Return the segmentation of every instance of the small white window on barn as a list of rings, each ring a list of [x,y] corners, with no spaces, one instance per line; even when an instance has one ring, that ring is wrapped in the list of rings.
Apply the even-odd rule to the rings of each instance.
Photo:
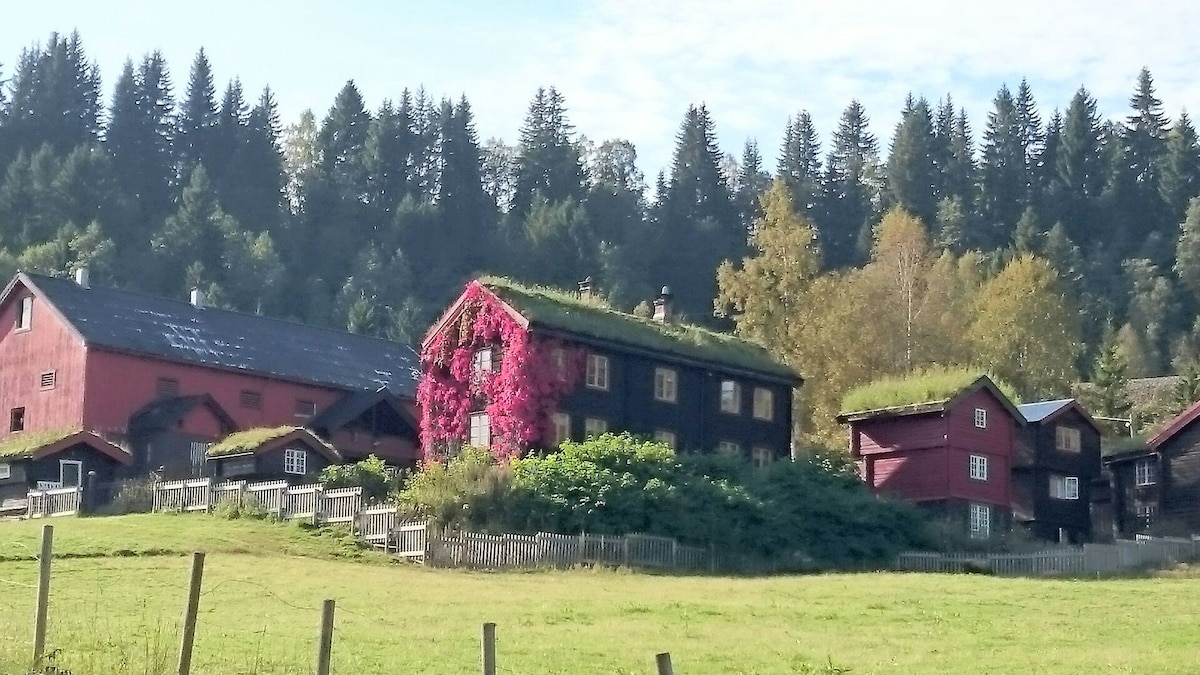
[[[284,456],[284,472],[288,474],[303,475],[307,473],[307,451],[303,449],[293,448],[286,448]]]
[[[654,438],[656,442],[664,444],[674,450],[676,449],[677,438],[674,432],[666,430],[657,430],[654,434]]]
[[[605,390],[609,390],[609,360],[607,357],[595,354],[589,354],[587,359],[586,372],[586,386],[594,389]]]
[[[732,380],[725,380],[721,382],[720,397],[720,411],[724,413],[733,414],[740,414],[742,393],[741,385],[737,382]]]
[[[980,455],[970,455],[970,478],[975,480],[984,481],[988,480],[988,457]]]
[[[752,450],[752,460],[754,465],[758,468],[764,468],[770,465],[774,460],[774,454],[769,448],[761,447],[754,447]]]
[[[756,420],[769,421],[773,420],[774,414],[774,402],[773,391],[769,389],[760,387],[756,387],[754,391],[753,408],[753,415]]]
[[[1075,428],[1060,425],[1056,427],[1056,449],[1062,451],[1079,453],[1081,450],[1081,434],[1079,430]]]
[[[7,479],[11,477],[11,465],[7,463],[0,463],[0,480]]]
[[[1137,486],[1147,486],[1156,484],[1157,480],[1157,466],[1155,458],[1144,458],[1138,460],[1135,464],[1135,482]]]
[[[980,539],[987,539],[990,535],[990,517],[991,509],[989,505],[970,504],[970,534],[971,538]]]
[[[478,350],[473,354],[472,361],[472,376],[476,378],[482,377],[482,373],[493,372],[493,350],[490,348],[483,348]]]
[[[606,433],[608,429],[607,423],[604,419],[591,417],[585,418],[585,434],[588,438],[601,436]]]
[[[1079,481],[1078,477],[1066,476],[1055,476],[1053,475],[1049,477],[1049,492],[1051,498],[1061,500],[1079,500]]]
[[[985,429],[987,426],[987,413],[986,409],[980,408],[976,408],[974,411],[974,425],[976,428]]]
[[[470,446],[482,448],[490,448],[491,444],[491,432],[488,414],[484,412],[470,414],[469,422],[469,431],[468,442]]]
[[[571,422],[569,413],[557,412],[552,415],[552,429],[551,446],[556,449],[564,442],[570,439],[571,433],[570,424]]]
[[[52,371],[41,372],[40,379],[40,389],[45,390],[54,389],[56,385],[56,371]]]
[[[655,400],[663,402],[677,403],[677,372],[673,369],[659,367],[655,369],[654,394]]]
[[[16,330],[27,330],[31,328],[32,320],[33,300],[33,296],[24,296],[21,299],[18,309],[18,315],[16,321]]]

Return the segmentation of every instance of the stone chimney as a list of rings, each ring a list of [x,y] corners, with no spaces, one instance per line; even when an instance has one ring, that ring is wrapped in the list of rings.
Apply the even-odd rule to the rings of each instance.
[[[577,296],[581,299],[589,299],[593,297],[595,293],[592,279],[590,275],[578,282],[577,286],[578,286]]]
[[[663,286],[659,295],[653,302],[653,320],[662,323],[670,323],[674,320],[673,303],[673,296],[669,287]]]
[[[200,288],[192,288],[190,294],[190,301],[193,306],[198,309],[203,309],[205,305],[205,294]]]
[[[75,272],[75,281],[82,289],[90,289],[90,282],[89,269],[85,266],[83,267],[79,267]]]

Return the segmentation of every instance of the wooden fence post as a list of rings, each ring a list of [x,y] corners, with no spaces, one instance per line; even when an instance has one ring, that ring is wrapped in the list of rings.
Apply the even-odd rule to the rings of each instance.
[[[335,600],[331,599],[326,599],[323,604],[319,638],[318,653],[317,675],[329,675],[330,671],[331,653],[334,623]]]
[[[48,611],[49,588],[51,568],[53,529],[53,525],[45,525],[42,529],[42,542],[39,563],[39,577],[35,616],[35,625],[33,655],[33,670],[38,670],[44,653],[46,634]]]
[[[673,669],[670,654],[667,652],[656,654],[656,663],[658,675],[673,675]]]
[[[483,624],[482,631],[482,671],[483,675],[496,675],[495,623],[488,622]]]
[[[189,594],[184,616],[184,623],[177,670],[178,675],[190,675],[192,655],[197,617],[205,553],[197,551],[193,555],[189,586]]]

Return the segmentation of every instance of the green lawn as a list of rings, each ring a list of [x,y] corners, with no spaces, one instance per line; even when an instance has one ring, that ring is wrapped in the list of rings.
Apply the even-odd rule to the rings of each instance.
[[[339,537],[314,535],[295,526],[168,515],[54,521],[57,553],[85,556],[54,561],[49,645],[63,650],[57,664],[75,673],[166,673],[174,660],[191,548],[208,550],[193,673],[312,673],[321,600],[332,597],[339,602],[332,669],[337,673],[477,673],[479,624],[496,621],[501,674],[652,673],[654,653],[669,650],[681,675],[826,672],[829,664],[853,673],[1193,673],[1200,669],[1200,583],[1187,576],[1100,581],[1014,580],[976,576],[849,574],[763,578],[670,577],[608,571],[473,573],[394,564],[373,553],[347,560],[350,550]],[[30,647],[38,522],[0,524],[0,636],[0,673],[19,672]]]

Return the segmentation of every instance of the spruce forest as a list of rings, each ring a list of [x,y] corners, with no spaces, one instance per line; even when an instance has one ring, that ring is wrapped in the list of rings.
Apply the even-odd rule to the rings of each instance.
[[[281,120],[271,89],[247,93],[236,79],[219,88],[203,50],[195,56],[184,82],[155,51],[103,81],[79,35],[52,35],[5,68],[0,114],[0,276],[23,270],[62,275],[86,264],[95,282],[181,298],[194,286],[205,290],[213,304],[415,343],[469,277],[487,272],[569,289],[589,274],[616,307],[638,311],[667,284],[686,319],[759,338],[779,351],[806,377],[798,423],[812,439],[834,440],[833,418],[845,390],[872,379],[940,364],[975,365],[1001,374],[1027,397],[1065,395],[1078,381],[1099,381],[1104,414],[1128,412],[1118,386],[1127,377],[1182,373],[1199,389],[1200,321],[1200,177],[1200,144],[1188,114],[1157,99],[1151,72],[1131,73],[1128,110],[1101,111],[1085,87],[1067,101],[1039,102],[1025,81],[998,90],[983,129],[974,129],[948,92],[912,93],[894,130],[881,137],[858,101],[848,101],[835,129],[818,130],[802,108],[769,144],[749,141],[736,154],[723,151],[713,114],[699,101],[682,114],[671,167],[648,180],[639,169],[636,148],[624,139],[591,139],[571,125],[567,97],[553,87],[537,88],[514,142],[478,138],[470,102],[399,87],[373,108],[351,80],[335,95],[328,110]]]

